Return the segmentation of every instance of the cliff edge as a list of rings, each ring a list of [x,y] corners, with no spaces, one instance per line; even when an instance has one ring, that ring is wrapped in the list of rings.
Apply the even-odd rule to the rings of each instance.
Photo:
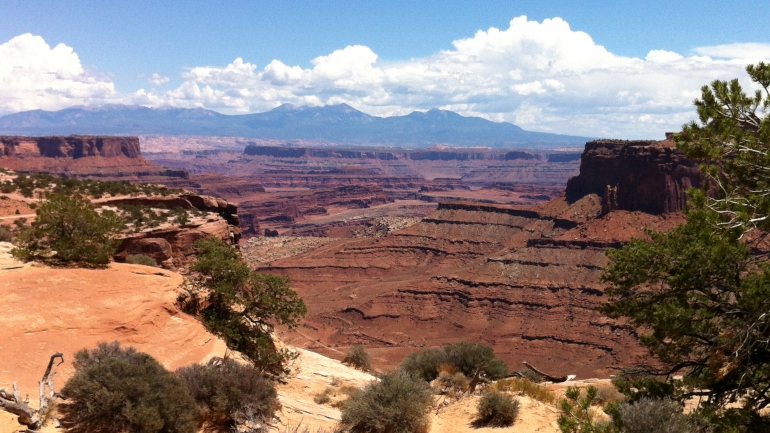
[[[597,140],[588,142],[582,155],[579,175],[569,179],[566,190],[566,197],[569,202],[574,202],[589,194],[598,194],[602,201],[602,214],[615,210],[638,211],[657,215],[682,211],[687,198],[686,192],[689,188],[700,187],[704,180],[697,163],[688,159],[674,147],[674,143],[670,136],[665,141],[654,141]]]

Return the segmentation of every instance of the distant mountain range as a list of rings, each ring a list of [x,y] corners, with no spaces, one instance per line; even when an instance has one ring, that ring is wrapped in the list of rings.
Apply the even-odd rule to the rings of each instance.
[[[421,148],[439,144],[454,146],[483,146],[495,148],[525,147],[531,148],[581,147],[592,138],[527,131],[511,123],[489,121],[478,117],[466,117],[450,111],[434,109],[424,112],[414,112],[405,116],[379,117],[370,116],[345,104],[316,107],[299,107],[285,104],[267,112],[241,115],[225,115],[206,109],[150,108],[140,106],[112,105],[96,107],[74,107],[57,111],[32,110],[0,117],[0,135],[59,135],[82,134],[115,135],[144,135],[148,134],[179,135],[230,136],[291,141],[298,140],[335,143],[349,145],[377,145]]]

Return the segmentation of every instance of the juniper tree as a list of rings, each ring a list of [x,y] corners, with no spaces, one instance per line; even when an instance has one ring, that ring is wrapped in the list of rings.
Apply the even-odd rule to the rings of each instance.
[[[51,262],[78,263],[90,265],[106,265],[118,247],[117,236],[124,227],[122,220],[115,213],[108,211],[98,212],[90,201],[78,195],[69,196],[65,195],[51,194],[42,204],[35,209],[36,217],[30,227],[20,230],[18,237],[18,248],[12,251],[16,256],[25,260],[41,260]]]
[[[608,253],[610,260],[603,277],[608,286],[609,303],[602,310],[612,317],[624,317],[639,328],[641,341],[663,364],[649,368],[648,372],[668,380],[667,386],[641,381],[633,384],[643,393],[664,390],[680,399],[701,396],[715,421],[730,419],[722,424],[756,431],[764,421],[756,415],[757,411],[770,405],[770,268],[760,243],[770,231],[770,120],[766,114],[770,104],[770,65],[760,63],[745,68],[758,89],[748,96],[737,80],[716,82],[702,88],[701,98],[694,101],[700,121],[687,124],[676,138],[677,146],[689,157],[703,162],[702,171],[710,180],[702,190],[691,191],[684,224],[666,233],[649,231],[650,241],[634,240],[622,248]],[[731,402],[738,402],[740,409],[726,409]],[[673,381],[672,376],[682,374],[682,381]]]
[[[225,339],[229,346],[246,354],[266,373],[281,374],[288,354],[274,347],[270,334],[275,324],[295,327],[306,312],[306,305],[289,286],[289,279],[285,277],[252,272],[234,247],[216,238],[203,238],[194,243],[197,259],[190,267],[198,276],[193,280],[192,303],[205,306],[198,312],[207,328]]]

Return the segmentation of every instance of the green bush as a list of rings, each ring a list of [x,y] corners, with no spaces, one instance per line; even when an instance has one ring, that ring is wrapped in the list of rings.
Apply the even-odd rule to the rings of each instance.
[[[129,264],[134,264],[148,266],[157,267],[158,265],[155,259],[147,255],[143,254],[137,254],[131,255],[126,256],[125,262]]]
[[[137,352],[132,348],[122,349],[116,341],[110,344],[100,343],[96,349],[79,351],[75,356],[75,373],[66,383],[60,394],[65,400],[59,406],[61,424],[71,433],[148,433],[193,433],[195,403],[183,382],[167,371],[155,360],[147,354]]]
[[[229,359],[225,360],[216,359],[206,365],[193,365],[179,369],[176,373],[185,383],[197,405],[196,420],[198,427],[207,431],[226,432],[234,431],[237,425],[243,425],[254,419],[263,421],[272,419],[274,413],[279,407],[276,390],[260,371],[250,365],[243,365]]]
[[[467,377],[472,378],[480,367],[485,376],[493,380],[507,376],[507,366],[503,361],[496,359],[492,348],[481,344],[466,342],[460,342],[446,345],[438,349],[429,349],[422,352],[412,353],[402,361],[400,368],[427,381],[431,381],[437,378],[439,373],[439,367],[443,364],[449,364],[454,366]]]
[[[360,432],[373,433],[418,433],[427,432],[429,427],[428,411],[433,404],[432,391],[429,385],[422,380],[414,378],[404,371],[400,370],[395,372],[383,374],[379,380],[372,382],[365,387],[354,392],[342,407],[341,425],[354,433]]]
[[[644,433],[648,432],[669,433],[688,433],[696,431],[695,425],[688,416],[683,413],[681,404],[668,399],[655,399],[643,398],[632,404],[619,404],[618,409],[621,417],[624,433]]]
[[[477,417],[479,422],[484,425],[499,427],[512,425],[515,421],[518,415],[519,409],[519,402],[510,396],[494,391],[490,391],[483,394],[477,405]]]
[[[352,366],[363,371],[371,371],[371,362],[369,354],[366,351],[364,345],[351,345],[347,351],[342,361],[342,363]]]
[[[18,238],[19,247],[12,251],[14,255],[23,260],[36,260],[52,262],[75,263],[90,265],[106,265],[116,250],[118,243],[115,238],[124,226],[121,220],[114,213],[107,211],[101,213],[97,212],[89,201],[80,196],[52,195],[35,210],[36,218],[29,227],[20,231]]]

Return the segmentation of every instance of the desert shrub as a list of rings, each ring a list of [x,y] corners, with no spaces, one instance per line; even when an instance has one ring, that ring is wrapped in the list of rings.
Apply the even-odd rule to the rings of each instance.
[[[544,386],[532,382],[527,379],[515,378],[503,379],[495,382],[490,385],[489,389],[504,392],[519,392],[527,396],[543,403],[555,405],[558,402],[556,396]]]
[[[214,359],[206,365],[193,365],[177,369],[176,374],[185,383],[197,405],[196,420],[198,427],[208,431],[231,432],[237,425],[247,423],[246,417],[264,421],[271,419],[274,413],[279,407],[276,392],[271,382],[266,379],[259,370],[250,365],[240,364],[230,359]]]
[[[136,254],[134,255],[130,255],[126,256],[126,263],[156,267],[158,266],[156,260],[149,256],[144,254]]]
[[[38,260],[52,262],[77,263],[88,265],[106,265],[116,250],[118,243],[115,238],[123,227],[123,223],[114,213],[106,211],[101,213],[97,212],[89,201],[79,196],[52,195],[35,210],[36,218],[29,227],[21,230],[18,236],[18,247],[12,251],[14,255],[23,260]]]
[[[378,381],[374,381],[351,395],[342,408],[341,425],[353,432],[380,433],[420,433],[427,432],[429,427],[428,411],[433,401],[431,388],[425,381],[414,378],[404,371],[400,370],[395,372],[383,374]]]
[[[0,226],[0,242],[12,242],[13,238],[13,234],[12,233],[8,228]]]
[[[655,399],[643,398],[632,404],[620,404],[618,408],[622,422],[622,433],[645,433],[649,432],[664,433],[690,433],[696,431],[694,424],[689,417],[682,412],[682,406],[677,402],[667,399]]]
[[[442,364],[449,364],[454,366],[467,377],[473,377],[479,368],[485,376],[491,379],[498,379],[504,377],[507,373],[507,367],[503,361],[496,359],[492,348],[481,344],[466,342],[460,342],[446,345],[438,349],[429,349],[422,352],[412,353],[402,361],[400,368],[429,382],[437,378]]]
[[[371,363],[369,354],[366,351],[364,345],[351,345],[347,351],[342,361],[344,363],[352,366],[360,370],[365,371],[371,371]]]
[[[17,186],[13,183],[11,182],[0,182],[0,192],[3,193],[8,194],[13,192],[17,190]]]
[[[138,352],[131,348],[121,349],[117,342],[107,344],[101,342],[96,349],[79,351],[75,356],[75,373],[66,383],[60,394],[65,399],[59,406],[61,424],[71,433],[143,433],[147,432],[168,433],[192,433],[194,429],[193,415],[195,410],[195,404],[183,382],[169,372],[149,355]]]
[[[446,354],[440,349],[428,349],[421,352],[410,353],[400,364],[400,368],[414,376],[430,382],[438,376],[438,370],[441,365],[446,363]]]
[[[519,409],[519,402],[510,396],[494,391],[488,391],[483,394],[477,405],[477,418],[481,424],[486,425],[499,427],[512,425],[515,421],[518,415]]]

